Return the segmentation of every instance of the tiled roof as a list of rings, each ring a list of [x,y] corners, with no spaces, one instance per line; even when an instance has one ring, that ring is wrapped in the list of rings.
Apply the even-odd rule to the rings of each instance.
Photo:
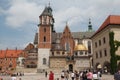
[[[28,51],[34,48],[34,45],[31,43],[29,43],[25,48],[25,49],[23,50]]]
[[[0,58],[6,58],[4,57],[8,58],[12,57],[10,58],[16,58],[20,56],[18,55],[22,53],[22,50],[0,50]]]
[[[89,38],[96,32],[94,31],[91,32],[87,31],[85,32],[71,32],[72,35],[74,39],[77,38],[75,39],[79,38],[77,39]],[[57,38],[61,38],[62,33],[57,33],[57,34],[59,37]]]
[[[65,50],[62,46],[63,45],[57,44],[53,44],[51,50],[51,51],[58,50],[56,51]]]
[[[85,31],[87,32],[72,32],[73,39],[74,38],[79,38],[80,39],[89,38],[96,32],[93,31],[91,32],[87,31],[89,32]]]
[[[47,16],[45,15],[49,16],[52,16],[52,10],[50,6],[46,7],[45,8],[41,15],[39,16]]]
[[[100,32],[101,31],[109,25],[120,24],[120,15],[112,15],[108,16],[108,17],[100,27],[93,36]]]
[[[34,40],[34,44],[38,44],[38,33],[36,33],[35,36]]]

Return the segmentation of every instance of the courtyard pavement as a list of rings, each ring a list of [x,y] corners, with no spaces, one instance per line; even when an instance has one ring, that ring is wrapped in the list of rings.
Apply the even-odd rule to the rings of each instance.
[[[46,78],[44,73],[25,73],[24,76],[17,76],[17,80],[19,80],[20,77],[21,79],[22,80],[48,80],[48,77]],[[113,77],[113,75],[110,75],[106,74],[108,75],[103,74],[102,76],[102,80],[114,80]],[[11,80],[11,77],[9,76],[0,76],[4,79],[2,80]],[[60,79],[58,80],[62,80],[60,78],[60,74],[55,73],[57,74],[54,75],[55,79],[53,80],[57,80],[58,77]],[[69,80],[71,80],[70,78]]]

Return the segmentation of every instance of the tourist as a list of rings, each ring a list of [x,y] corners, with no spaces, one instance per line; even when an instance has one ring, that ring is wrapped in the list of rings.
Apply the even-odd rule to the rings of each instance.
[[[65,80],[69,80],[69,71],[66,71],[64,72]]]
[[[87,80],[87,74],[86,76],[87,72],[88,71],[83,71],[82,76],[82,80]]]
[[[98,80],[101,80],[102,75],[100,71],[99,70],[97,74],[98,76]]]
[[[65,72],[63,70],[61,73],[61,80],[64,80],[65,76]]]
[[[46,78],[48,74],[46,70],[45,75]]]
[[[93,73],[93,80],[98,80],[98,74],[96,70],[94,70]]]
[[[83,71],[80,71],[79,74],[80,80],[82,80]]]
[[[72,71],[71,75],[71,79],[74,80],[75,75],[73,71]]]
[[[87,80],[92,80],[93,76],[93,74],[89,68],[89,72],[85,75],[87,75]]]
[[[114,79],[116,80],[120,80],[120,68],[117,73],[114,74]]]
[[[50,72],[49,76],[49,80],[54,80],[54,74],[51,70]]]
[[[75,71],[75,79],[78,80],[79,79],[79,75],[78,71]]]
[[[0,80],[3,80],[2,76],[1,78],[0,76]]]
[[[11,80],[17,80],[16,76],[14,75],[16,74],[12,74],[11,76]]]

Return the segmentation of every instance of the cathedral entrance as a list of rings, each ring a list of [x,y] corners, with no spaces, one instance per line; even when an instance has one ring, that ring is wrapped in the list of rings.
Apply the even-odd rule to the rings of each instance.
[[[69,71],[73,71],[73,65],[71,64],[69,64]]]

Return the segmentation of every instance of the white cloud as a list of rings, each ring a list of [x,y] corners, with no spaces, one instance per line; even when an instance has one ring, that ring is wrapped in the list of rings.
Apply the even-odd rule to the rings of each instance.
[[[40,14],[41,10],[42,12],[43,6],[42,5],[40,6],[33,2],[28,2],[24,0],[19,1],[15,1],[15,3],[14,0],[13,1],[13,3],[10,4],[12,4],[10,8],[8,9],[7,14],[6,20],[6,24],[12,27],[20,27],[24,25],[25,24],[30,22],[31,23],[36,23],[37,25],[38,21],[38,18]]]
[[[120,0],[83,0],[51,0],[51,6],[53,10],[53,15],[55,19],[55,30],[58,31],[63,31],[64,28],[66,24],[67,21],[69,26],[72,32],[73,31],[78,31],[87,30],[88,20],[90,18],[92,19],[93,29],[98,29],[99,27],[103,22],[108,15],[117,14],[115,15],[120,15],[120,11],[119,7],[120,3]],[[49,3],[50,0],[7,0],[9,1],[8,6],[10,7],[5,7],[4,9],[2,5],[0,8],[0,17],[3,13],[5,18],[5,19],[7,26],[7,27],[11,27],[16,28],[22,30],[19,32],[26,32],[24,36],[27,39],[22,40],[23,36],[21,37],[19,43],[16,42],[18,42],[17,40],[15,43],[16,37],[15,39],[14,37],[12,42],[15,42],[14,44],[17,44],[21,46],[25,47],[27,42],[29,43],[29,41],[33,41],[33,37],[31,37],[35,32],[32,31],[35,30],[37,26],[38,23],[39,25],[39,16],[43,10],[45,6]],[[3,43],[7,43],[2,46],[0,46],[0,47],[4,47],[13,45],[9,39],[5,39],[10,41],[3,41],[5,42]],[[7,4],[3,6],[5,6],[8,4],[6,3]],[[1,45],[3,44],[2,42]]]
[[[4,11],[0,6],[0,15],[4,13]]]
[[[51,5],[53,9],[53,14],[55,18],[55,26],[57,29],[58,30],[62,30],[67,22],[68,22],[70,26],[75,24],[82,23],[86,23],[85,19],[86,20],[88,20],[88,18],[92,17],[93,19],[101,19],[99,20],[106,18],[105,16],[107,16],[115,12],[118,13],[120,13],[120,11],[118,11],[118,7],[116,6],[119,6],[120,1],[116,0],[112,1],[106,0],[93,0],[89,1],[75,0],[74,2],[71,0],[66,0],[67,4],[66,5],[64,1],[58,1],[55,0],[51,1],[52,5]],[[8,25],[12,27],[19,27],[24,26],[24,24],[32,23],[34,24],[38,24],[39,22],[38,18],[41,13],[43,10],[45,5],[48,4],[49,1],[48,0],[44,1],[45,0],[40,1],[36,0],[12,0],[11,3],[11,5],[7,12],[6,23]],[[96,23],[96,21],[94,20],[95,22],[93,23]],[[97,24],[101,24],[99,23],[97,22]]]
[[[57,12],[55,12],[54,16],[55,14],[55,19],[56,23],[55,21],[55,27],[59,28],[57,29],[63,28],[66,24],[66,22],[71,25],[74,24],[75,21],[72,20],[76,19],[80,20],[79,19],[80,14],[81,14],[79,9],[75,7],[71,7],[65,10],[61,10]],[[77,20],[77,22],[78,22],[78,21]]]

